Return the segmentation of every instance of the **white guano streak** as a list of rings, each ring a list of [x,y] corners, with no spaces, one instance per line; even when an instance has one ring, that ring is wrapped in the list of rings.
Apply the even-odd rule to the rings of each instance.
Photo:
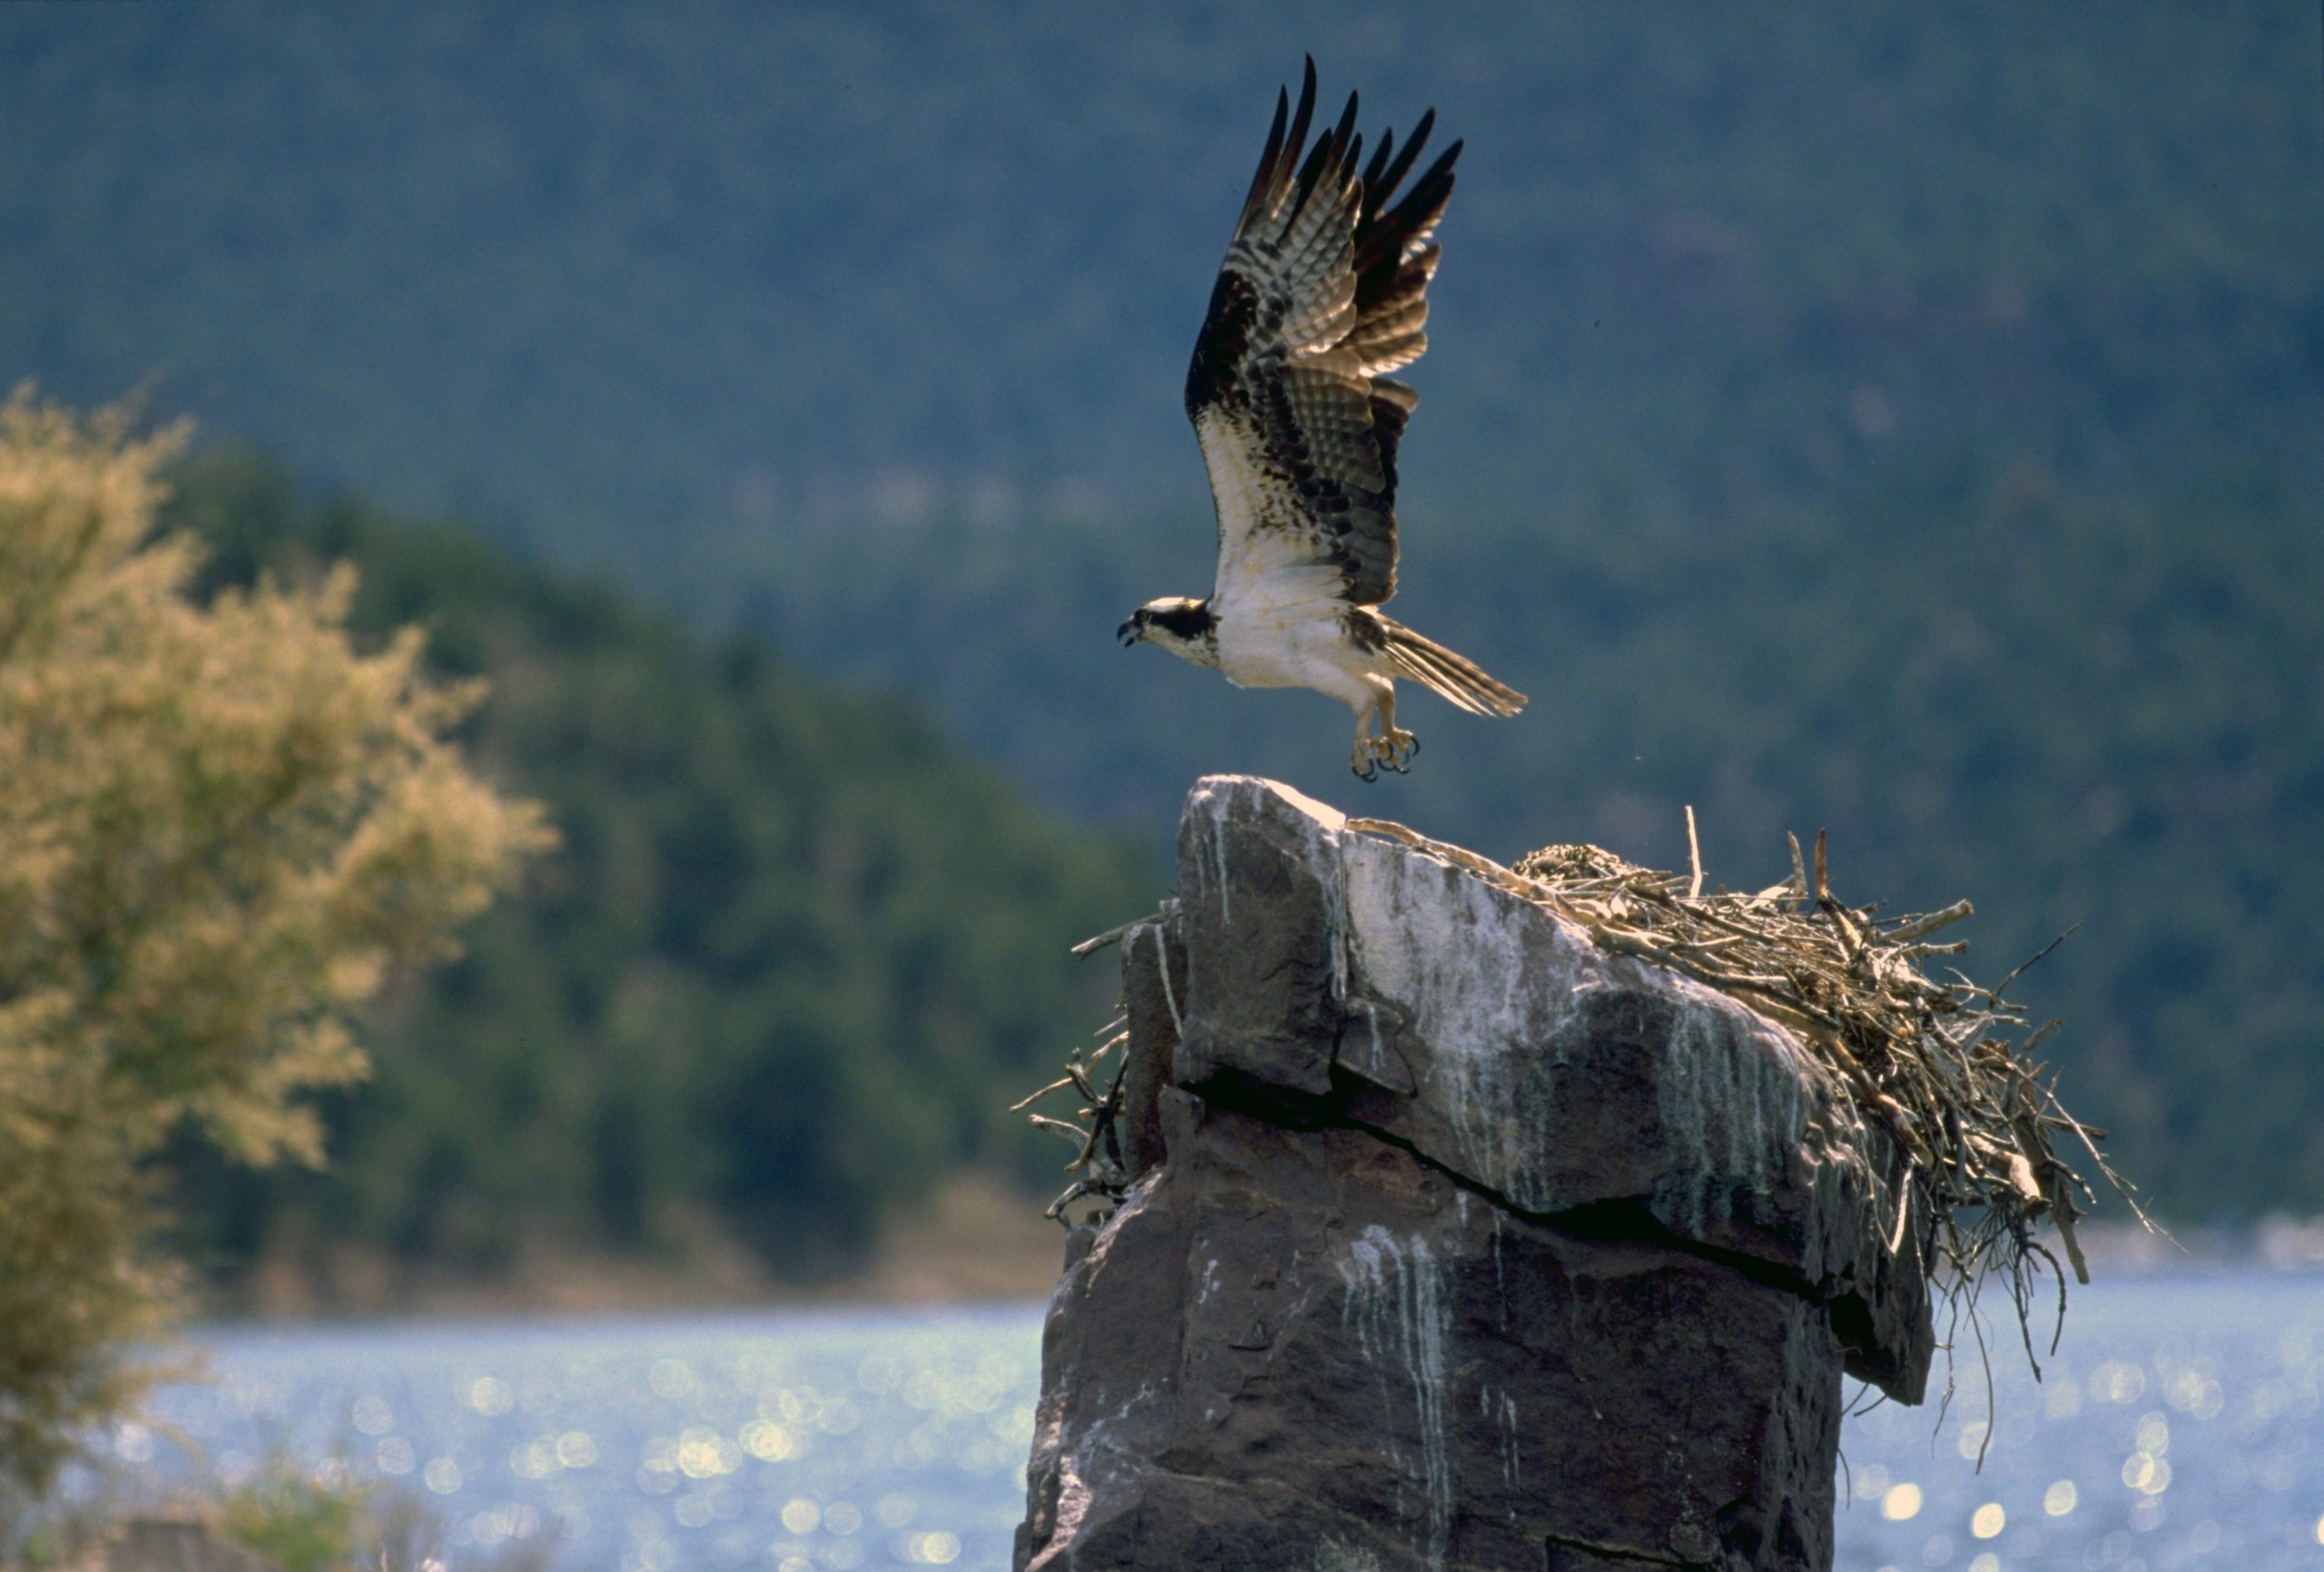
[[[1219,893],[1222,927],[1231,927],[1231,889],[1228,877],[1226,840],[1226,834],[1225,815],[1219,814],[1209,819],[1209,837],[1213,857],[1215,878]]]
[[[1390,1377],[1392,1366],[1409,1384],[1422,1449],[1421,1470],[1424,1502],[1423,1539],[1415,1544],[1433,1568],[1444,1566],[1455,1497],[1446,1428],[1448,1312],[1443,1267],[1422,1235],[1403,1242],[1375,1223],[1348,1245],[1337,1266],[1346,1290],[1342,1323],[1354,1331],[1359,1351],[1374,1370],[1380,1384],[1390,1462],[1401,1468],[1404,1463],[1393,1442],[1399,1406]]]

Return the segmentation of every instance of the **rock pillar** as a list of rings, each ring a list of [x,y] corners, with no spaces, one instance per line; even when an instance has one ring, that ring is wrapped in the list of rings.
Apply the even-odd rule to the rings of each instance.
[[[1272,781],[1216,776],[1196,785],[1179,830],[1178,909],[1123,940],[1133,1068],[1125,1143],[1137,1182],[1111,1219],[1074,1237],[1044,1332],[1043,1384],[1016,1566],[1032,1572],[1226,1569],[1375,1572],[1640,1567],[1827,1568],[1843,1371],[1918,1401],[1932,1347],[1927,1295],[1911,1250],[1890,1256],[1892,1156],[1803,1047],[1779,1027],[1695,982],[1595,948],[1581,929],[1422,853],[1347,830],[1341,816]]]

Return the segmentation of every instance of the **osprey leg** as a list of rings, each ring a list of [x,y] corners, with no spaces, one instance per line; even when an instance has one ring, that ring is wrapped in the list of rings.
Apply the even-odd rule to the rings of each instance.
[[[1393,705],[1393,685],[1377,676],[1365,675],[1362,680],[1367,695],[1364,701],[1352,704],[1355,722],[1350,761],[1350,769],[1360,780],[1369,782],[1376,779],[1379,742],[1374,732],[1374,724],[1384,704]]]
[[[1399,730],[1394,724],[1395,699],[1393,683],[1383,678],[1381,684],[1383,689],[1378,708],[1382,733],[1375,743],[1381,762],[1388,769],[1398,773],[1404,773],[1411,760],[1418,750],[1417,739],[1412,732]]]
[[[1351,756],[1351,770],[1361,781],[1374,781],[1380,765],[1401,774],[1419,747],[1414,735],[1394,726],[1395,698],[1393,682],[1384,677],[1368,674],[1363,679],[1369,699],[1351,706],[1355,714],[1355,729]]]

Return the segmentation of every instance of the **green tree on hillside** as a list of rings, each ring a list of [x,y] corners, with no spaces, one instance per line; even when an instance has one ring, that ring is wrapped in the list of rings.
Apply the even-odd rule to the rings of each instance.
[[[448,957],[452,929],[487,906],[547,837],[535,806],[500,797],[474,776],[445,737],[478,696],[426,671],[416,630],[359,653],[344,626],[355,584],[341,571],[306,589],[264,583],[200,603],[190,596],[202,553],[184,533],[155,535],[159,468],[174,441],[133,438],[116,416],[84,421],[18,395],[0,409],[0,1510],[43,1488],[90,1425],[123,1410],[140,1385],[123,1345],[153,1329],[169,1303],[170,1270],[149,1245],[157,1211],[143,1164],[181,1125],[244,1164],[320,1158],[320,1125],[300,1094],[356,1080],[367,1066],[350,1024],[396,964]]]

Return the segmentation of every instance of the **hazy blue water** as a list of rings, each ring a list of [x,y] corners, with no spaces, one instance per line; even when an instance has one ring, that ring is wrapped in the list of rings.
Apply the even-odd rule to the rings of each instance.
[[[687,1572],[694,1568],[1005,1567],[1018,1516],[1038,1377],[1039,1307],[938,1312],[818,1312],[575,1323],[439,1323],[209,1331],[194,1340],[214,1356],[215,1384],[169,1388],[156,1406],[230,1475],[274,1449],[336,1459],[361,1478],[391,1480],[431,1501],[469,1558],[511,1539],[561,1535],[560,1568]],[[1845,1447],[1856,1500],[1839,1516],[1840,1567],[2157,1571],[2324,1567],[2324,1279],[2252,1276],[2119,1279],[2076,1294],[2061,1352],[2035,1386],[2014,1343],[1995,1350],[1997,1424],[1982,1475],[1970,1463],[1986,1408],[1974,1357],[1949,1413],[1885,1407],[1849,1420]],[[122,1436],[126,1453],[160,1470],[173,1450],[149,1431]]]

